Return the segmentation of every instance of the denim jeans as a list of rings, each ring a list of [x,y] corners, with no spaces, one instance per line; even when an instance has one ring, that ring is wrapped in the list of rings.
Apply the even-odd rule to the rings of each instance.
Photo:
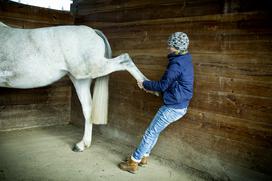
[[[160,107],[160,108],[155,116],[149,126],[146,130],[139,145],[134,152],[131,157],[132,161],[140,162],[143,156],[149,156],[150,153],[152,149],[155,145],[158,139],[160,133],[171,123],[176,121],[185,115],[186,111],[187,113],[187,108],[181,109],[177,109],[169,107],[165,106]]]

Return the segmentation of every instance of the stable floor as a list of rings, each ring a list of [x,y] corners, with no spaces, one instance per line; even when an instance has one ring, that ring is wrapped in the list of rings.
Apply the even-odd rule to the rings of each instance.
[[[91,147],[83,152],[77,153],[71,151],[72,145],[81,139],[83,133],[81,129],[71,125],[56,126],[13,131],[7,132],[0,132],[0,180],[55,180],[59,181],[64,180],[79,180],[102,181],[108,180],[113,181],[136,181],[140,180],[157,181],[163,180],[172,181],[200,181],[204,180],[195,173],[186,169],[177,166],[168,161],[159,158],[155,156],[151,157],[147,166],[143,168],[141,167],[137,173],[133,174],[126,172],[120,170],[117,165],[123,158],[133,150],[133,148],[102,137],[97,133],[93,135],[93,142]]]

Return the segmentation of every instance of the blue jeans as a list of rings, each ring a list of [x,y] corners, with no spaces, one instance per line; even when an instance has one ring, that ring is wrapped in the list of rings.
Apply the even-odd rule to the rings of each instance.
[[[141,142],[134,152],[131,157],[132,160],[136,162],[140,162],[143,156],[149,156],[150,153],[152,149],[155,145],[158,139],[160,133],[171,123],[176,121],[185,115],[186,111],[187,113],[187,108],[181,109],[177,109],[169,107],[168,107],[164,105],[159,110],[148,127],[143,136]]]

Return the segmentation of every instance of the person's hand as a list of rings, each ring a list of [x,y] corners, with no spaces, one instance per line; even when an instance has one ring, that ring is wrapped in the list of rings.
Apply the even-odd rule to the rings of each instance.
[[[143,81],[137,81],[137,84],[139,88],[144,90],[145,92],[153,94],[157,96],[159,96],[159,93],[155,91],[150,91],[145,89],[143,85]]]
[[[137,81],[137,84],[140,89],[144,89],[143,85],[143,81]]]
[[[146,90],[143,85],[143,81],[137,81],[137,84],[139,88],[144,90],[145,92],[150,93],[153,91]]]

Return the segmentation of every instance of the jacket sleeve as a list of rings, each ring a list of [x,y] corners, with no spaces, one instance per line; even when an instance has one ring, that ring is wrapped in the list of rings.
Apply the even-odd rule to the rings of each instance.
[[[145,81],[144,80],[143,85],[146,90],[154,91],[157,91],[164,92],[176,79],[180,73],[180,66],[179,68],[177,64],[173,64],[168,67],[168,68],[164,73],[162,77],[159,81]]]

